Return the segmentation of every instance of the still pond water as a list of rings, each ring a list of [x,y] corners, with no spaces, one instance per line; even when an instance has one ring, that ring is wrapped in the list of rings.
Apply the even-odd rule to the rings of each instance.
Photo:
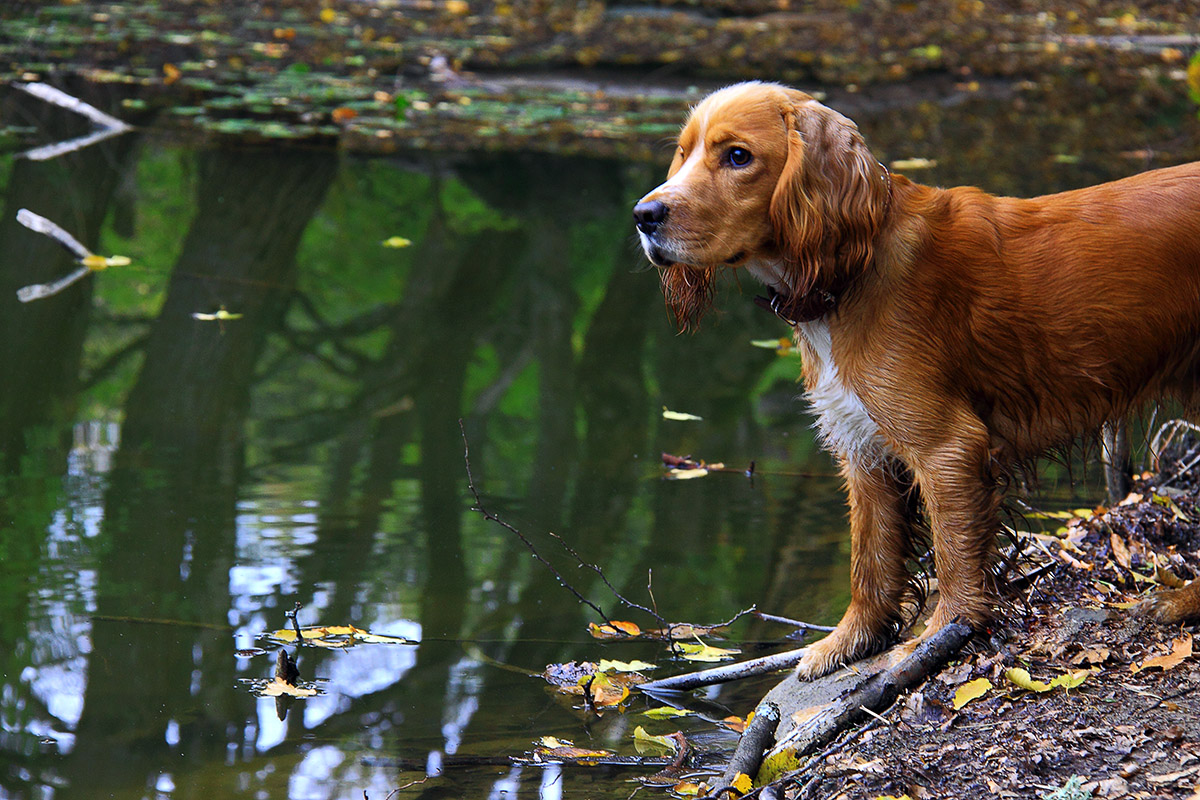
[[[750,302],[754,287],[732,284],[699,335],[676,336],[631,238],[629,206],[658,180],[666,162],[620,163],[542,153],[421,153],[365,159],[324,149],[181,143],[149,129],[47,163],[0,156],[0,798],[380,798],[432,770],[441,773],[401,797],[627,798],[640,771],[538,768],[499,763],[550,735],[631,755],[634,729],[688,732],[701,748],[729,748],[734,738],[699,716],[665,723],[644,717],[645,700],[596,717],[529,674],[566,660],[645,659],[677,671],[658,644],[596,642],[586,631],[594,618],[511,533],[470,511],[460,419],[470,443],[470,465],[487,508],[520,529],[579,591],[617,617],[653,624],[620,604],[548,534],[556,532],[623,593],[674,620],[716,623],[747,607],[832,624],[848,600],[844,504],[829,459],[816,448],[796,393],[797,359],[749,344],[787,332]],[[1022,112],[1014,96],[980,97],[962,102],[861,110],[862,127],[882,158],[937,157],[939,164],[914,178],[1029,195],[1136,172],[1150,163],[1120,155],[1188,124],[1184,115],[1133,124],[1115,105],[1042,120]],[[412,642],[298,649],[300,673],[320,690],[279,717],[274,699],[255,697],[247,679],[271,677],[278,645],[263,640],[299,602],[300,625],[349,625]],[[14,221],[20,207],[56,220],[98,252],[128,255],[134,263],[96,274],[55,298],[19,305],[14,290],[70,271],[64,251]],[[708,719],[747,714],[767,683],[712,689],[696,702]],[[675,482],[661,480],[662,451],[757,470]],[[728,636],[749,655],[785,646],[780,626],[740,621]],[[703,417],[691,423],[662,419],[664,406]],[[53,124],[25,109],[21,123]],[[223,308],[238,319],[204,320]]]

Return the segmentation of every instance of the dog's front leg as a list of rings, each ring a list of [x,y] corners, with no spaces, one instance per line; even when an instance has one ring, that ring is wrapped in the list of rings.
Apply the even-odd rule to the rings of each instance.
[[[848,488],[851,534],[851,602],[838,626],[829,636],[811,646],[797,668],[797,676],[803,680],[813,679],[881,649],[897,632],[903,621],[902,606],[912,578],[906,566],[912,554],[915,499],[906,468],[894,461],[867,466],[843,456],[841,472]]]
[[[958,619],[978,629],[993,616],[996,603],[995,581],[990,569],[994,561],[999,523],[1000,490],[989,468],[991,462],[985,438],[976,437],[955,442],[930,453],[913,467],[931,528],[938,587],[938,602],[921,638],[927,638],[950,622]]]

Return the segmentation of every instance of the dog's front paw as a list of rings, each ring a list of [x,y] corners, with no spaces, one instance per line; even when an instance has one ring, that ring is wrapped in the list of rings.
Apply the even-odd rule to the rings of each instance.
[[[828,674],[845,665],[870,655],[880,649],[885,642],[882,637],[874,636],[859,628],[839,625],[829,636],[809,646],[804,656],[796,668],[795,673],[797,678],[804,681],[813,680]]]

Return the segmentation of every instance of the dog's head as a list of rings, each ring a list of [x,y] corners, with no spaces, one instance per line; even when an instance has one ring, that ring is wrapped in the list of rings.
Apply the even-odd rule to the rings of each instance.
[[[645,196],[634,208],[634,221],[645,253],[660,272],[667,302],[681,328],[693,326],[711,303],[715,276],[723,268],[749,267],[788,298],[800,298],[811,291],[850,279],[872,261],[872,243],[886,213],[890,189],[887,171],[868,151],[854,123],[804,93],[775,84],[751,82],[734,85],[711,94],[695,107],[681,131],[667,181]]]

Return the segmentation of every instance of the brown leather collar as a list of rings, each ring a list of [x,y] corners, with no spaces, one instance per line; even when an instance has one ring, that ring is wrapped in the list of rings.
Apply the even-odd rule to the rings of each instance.
[[[790,297],[779,292],[772,287],[767,287],[767,296],[755,296],[754,301],[759,307],[771,312],[790,326],[819,319],[837,308],[838,296],[845,289],[848,282],[844,280],[827,289],[814,289],[798,297]],[[883,171],[883,178],[888,189],[882,217],[885,221],[891,209],[893,195],[893,184],[891,172],[882,162],[878,162]]]
[[[773,313],[790,326],[819,319],[836,308],[837,296],[833,293],[825,290],[817,289],[795,298],[789,297],[779,292],[772,287],[767,287],[767,296],[756,296],[753,301],[760,307]]]

